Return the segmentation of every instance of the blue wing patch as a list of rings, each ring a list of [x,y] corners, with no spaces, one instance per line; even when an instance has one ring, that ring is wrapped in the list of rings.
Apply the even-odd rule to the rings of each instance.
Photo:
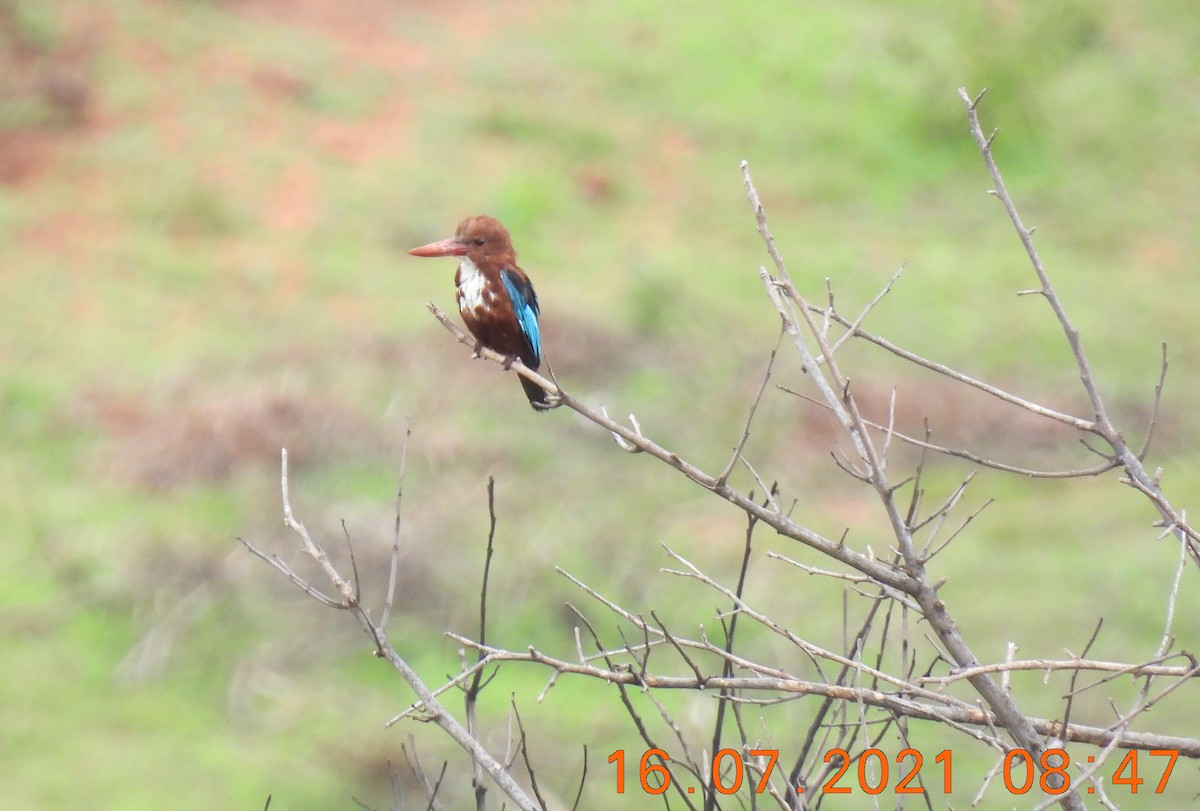
[[[539,309],[536,294],[529,280],[518,271],[507,268],[501,271],[501,278],[510,298],[522,332],[532,353],[534,369],[540,362],[541,355],[540,336],[538,323]]]

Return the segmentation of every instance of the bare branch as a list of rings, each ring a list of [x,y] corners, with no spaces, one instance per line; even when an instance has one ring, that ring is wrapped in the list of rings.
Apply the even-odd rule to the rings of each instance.
[[[790,678],[708,676],[701,682],[692,676],[668,676],[611,667],[604,668],[563,660],[532,648],[525,651],[512,651],[486,646],[454,633],[447,633],[448,637],[462,644],[483,651],[489,663],[508,661],[532,663],[550,667],[563,673],[590,677],[614,684],[664,690],[698,690],[702,688],[744,692],[762,691],[773,693],[826,696],[849,703],[879,707],[896,714],[929,721],[945,721],[991,728],[1005,728],[997,716],[949,697],[917,690],[918,696],[911,698],[908,692],[891,693],[868,688]],[[1058,735],[1064,740],[1103,746],[1113,739],[1113,729],[1074,724],[1064,731],[1059,720],[1030,717],[1028,721],[1038,735]],[[1119,747],[1129,749],[1178,749],[1183,757],[1200,758],[1200,739],[1141,733],[1124,732]],[[863,674],[874,675],[879,672],[860,664]],[[885,681],[896,681],[890,675]]]
[[[482,745],[438,700],[404,658],[390,645],[381,629],[356,599],[354,587],[338,573],[319,543],[315,542],[303,524],[294,515],[290,500],[286,448],[281,452],[281,475],[280,484],[285,524],[301,539],[306,553],[316,561],[342,598],[341,604],[327,598],[293,572],[275,556],[268,556],[246,543],[252,552],[269,563],[326,605],[350,610],[375,647],[376,653],[393,667],[416,694],[426,720],[436,724],[467,753],[473,762],[479,763],[495,784],[523,811],[540,811],[540,807],[515,780],[505,765],[496,760]]]
[[[748,523],[735,587],[663,545],[676,566],[659,571],[699,583],[715,600],[723,638],[718,638],[707,615],[693,632],[653,607],[624,606],[562,569],[557,570],[616,617],[615,637],[604,643],[593,624],[575,607],[574,646],[565,659],[535,647],[507,651],[489,639],[489,582],[497,522],[493,479],[487,482],[489,525],[480,591],[477,639],[447,633],[458,645],[459,670],[437,689],[430,690],[385,637],[398,581],[402,495],[410,430],[406,425],[385,604],[378,624],[361,604],[358,562],[347,531],[351,577],[347,580],[292,512],[285,449],[280,481],[284,521],[330,585],[319,588],[274,555],[246,546],[321,604],[350,612],[376,649],[417,695],[388,725],[409,717],[435,724],[464,750],[472,763],[476,807],[482,809],[492,782],[520,809],[546,808],[515,696],[510,705],[508,751],[499,759],[484,749],[476,713],[479,696],[506,661],[532,664],[548,677],[538,702],[564,677],[577,676],[613,685],[633,726],[648,749],[674,747],[663,761],[679,804],[697,810],[700,802],[686,786],[688,774],[700,780],[705,811],[717,811],[722,768],[711,757],[724,749],[739,752],[749,773],[764,778],[764,765],[749,754],[756,740],[773,736],[753,728],[757,709],[818,695],[818,705],[804,703],[806,735],[768,791],[782,809],[805,809],[815,793],[807,791],[843,765],[870,766],[863,752],[890,738],[923,740],[911,724],[923,720],[983,742],[999,752],[1022,747],[1052,783],[1062,777],[1047,767],[1043,753],[1074,741],[1098,748],[1100,757],[1062,796],[1046,796],[1042,804],[1082,810],[1085,786],[1107,807],[1100,764],[1118,749],[1169,749],[1200,759],[1200,740],[1135,731],[1132,723],[1200,675],[1195,657],[1177,651],[1173,630],[1183,573],[1190,557],[1200,564],[1200,537],[1160,488],[1161,471],[1149,474],[1143,465],[1158,423],[1167,366],[1165,345],[1152,410],[1140,452],[1134,453],[1112,422],[1084,350],[1013,202],[991,154],[995,131],[985,137],[978,120],[979,101],[960,90],[973,136],[1040,285],[1032,291],[1048,302],[1066,338],[1093,415],[1089,419],[1057,411],[929,360],[864,330],[864,322],[893,288],[900,271],[851,319],[838,314],[832,280],[825,278],[826,306],[814,306],[796,286],[775,242],[747,163],[740,164],[747,195],[772,269],[758,269],[764,293],[781,322],[779,333],[728,460],[714,475],[649,437],[632,413],[624,425],[570,395],[547,364],[546,377],[477,343],[432,303],[429,310],[464,346],[545,389],[555,406],[566,406],[611,435],[621,450],[646,454],[742,511]],[[1100,625],[1079,654],[1057,659],[1016,660],[1016,641],[1009,642],[1003,662],[987,664],[978,660],[938,591],[947,579],[930,564],[989,503],[962,517],[970,475],[944,497],[926,492],[939,477],[924,467],[934,453],[1009,473],[1038,478],[1093,476],[1120,468],[1123,482],[1146,496],[1180,546],[1157,652],[1150,660],[1128,663],[1088,659]],[[897,389],[892,388],[886,418],[866,419],[843,347],[853,338],[860,338],[908,362],[1073,430],[1101,462],[1082,469],[1035,470],[933,443],[927,421],[923,439],[897,431]],[[811,529],[795,495],[780,498],[778,482],[749,463],[747,450],[785,335],[816,390],[813,401],[833,414],[839,428],[830,453],[835,464],[868,489],[884,521],[836,538]],[[832,580],[841,598],[841,639],[831,651],[767,612],[745,588],[759,523],[825,557],[820,567],[768,552],[808,574]],[[1015,672],[1041,673],[1044,687],[1053,678],[1064,703],[1061,720],[1032,717],[1019,708],[1020,689],[1035,679],[1011,679]],[[687,690],[716,701],[709,739],[689,737],[684,717],[660,690]],[[1137,698],[1121,709],[1110,698],[1100,726],[1076,723],[1100,701],[1075,702],[1076,695],[1114,681],[1133,688]],[[916,470],[895,472],[894,439],[920,449]],[[463,691],[466,717],[460,722],[439,702],[445,692]],[[747,494],[728,485],[740,462],[755,482]],[[439,791],[414,763],[433,808]],[[846,749],[842,764],[818,756],[832,748]],[[532,788],[519,786],[512,772],[523,765]],[[575,806],[580,804],[588,769],[586,750]],[[749,651],[781,651],[778,659],[761,658]],[[584,634],[589,634],[595,650],[584,652]],[[762,800],[751,794],[747,806],[756,810]]]
[[[1144,676],[1159,676],[1179,678],[1189,678],[1196,669],[1198,663],[1193,658],[1188,666],[1168,666],[1151,663],[1134,664],[1075,658],[1061,660],[1042,659],[1024,660],[1013,660],[967,669],[956,670],[945,676],[929,676],[918,680],[923,684],[949,684],[979,673],[998,673],[1024,671],[1052,672],[1057,671],[1094,671],[1109,672],[1115,675]],[[1154,661],[1163,661],[1167,657],[1159,657]]]
[[[405,757],[406,761],[422,785],[428,801],[427,810],[432,811],[440,811],[444,808],[437,797],[445,775],[448,763],[444,760],[436,782],[431,783],[426,775],[417,752],[415,740],[410,736],[409,743],[412,755],[402,742],[401,750]]]
[[[909,362],[986,393],[996,398],[1035,414],[1068,425],[1081,431],[1094,432],[1097,425],[1092,421],[1070,415],[1048,408],[965,374],[941,363],[923,357],[877,335],[855,328],[853,334]],[[849,329],[854,323],[835,312],[829,315],[834,321]]]
[[[935,452],[942,455],[964,459],[980,466],[1031,478],[1069,478],[1092,477],[1102,474],[1121,466],[1119,461],[1108,460],[1101,464],[1088,468],[1050,471],[1026,468],[982,457],[968,450],[952,448],[932,443],[927,439],[919,439],[869,420],[863,420],[867,426],[893,436],[914,447]],[[804,393],[782,386],[777,386],[781,390],[824,408],[829,408],[826,404]]]
[[[835,353],[850,339],[857,336],[859,328],[866,318],[891,290],[905,269],[902,264],[876,296],[870,300],[857,317],[852,322],[845,324],[846,332],[832,344],[831,351]],[[826,319],[831,320],[835,312],[833,295],[831,290],[828,300],[829,305],[824,312]],[[818,356],[817,363],[824,363],[824,356]]]
[[[1078,332],[1070,321],[1043,265],[1032,239],[1033,231],[1025,227],[1004,182],[991,150],[992,139],[984,136],[978,120],[978,96],[973,102],[967,94],[965,88],[959,88],[959,94],[967,109],[970,128],[994,185],[994,193],[1001,202],[1019,237],[1041,286],[1040,291],[1051,307],[1070,346],[1076,362],[1081,380],[1096,417],[1097,428],[1103,428],[1108,422],[1106,408],[1099,394],[1089,362],[1086,358]]]
[[[1032,241],[1032,230],[1025,227],[1007,190],[991,151],[990,140],[983,137],[977,114],[978,97],[972,102],[964,88],[959,88],[959,94],[966,107],[971,131],[994,184],[994,189],[1017,233],[1041,286],[1041,292],[1049,304],[1072,351],[1082,385],[1095,415],[1094,433],[1103,438],[1126,471],[1124,481],[1144,493],[1159,511],[1164,525],[1172,529],[1185,541],[1194,560],[1200,565],[1200,536],[1165,497],[1156,479],[1147,473],[1138,455],[1129,448],[1122,435],[1113,424],[1097,385],[1078,332],[1068,317]],[[1160,380],[1165,373],[1165,361]]]

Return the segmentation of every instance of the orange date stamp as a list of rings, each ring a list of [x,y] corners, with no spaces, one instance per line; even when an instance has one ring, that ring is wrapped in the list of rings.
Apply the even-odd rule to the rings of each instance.
[[[952,751],[947,748],[936,754],[927,773],[922,773],[925,759],[919,750],[904,748],[891,761],[881,749],[867,748],[853,758],[846,749],[834,748],[825,753],[824,762],[831,765],[832,773],[816,791],[827,794],[848,794],[858,791],[868,795],[878,795],[890,790],[896,794],[923,794],[939,784],[943,794],[950,794],[953,788]],[[1002,769],[1004,787],[1012,795],[1022,795],[1034,789],[1053,795],[1065,793],[1071,789],[1070,760],[1068,753],[1060,748],[1045,749],[1036,760],[1026,749],[1011,749],[1005,756]],[[738,750],[725,747],[714,754],[711,765],[712,787],[718,794],[731,795],[747,788],[758,795],[767,790],[779,758],[779,751],[772,749],[749,749],[747,753],[753,765],[749,768]],[[1139,750],[1147,757],[1166,760],[1153,792],[1163,794],[1179,754],[1177,749],[1128,750],[1116,767],[1102,775],[1111,786],[1127,786],[1132,795],[1150,784],[1140,775]],[[645,794],[661,795],[671,788],[672,774],[668,766],[669,754],[660,748],[650,748],[640,755],[637,786]],[[624,749],[616,749],[607,760],[616,767],[616,794],[626,792],[626,754]],[[696,785],[680,788],[688,794],[696,794]],[[793,787],[799,794],[813,789],[799,785]],[[1088,785],[1085,792],[1094,794],[1095,786]],[[1094,764],[1094,757],[1088,756],[1085,762]],[[933,778],[927,786],[925,778]]]

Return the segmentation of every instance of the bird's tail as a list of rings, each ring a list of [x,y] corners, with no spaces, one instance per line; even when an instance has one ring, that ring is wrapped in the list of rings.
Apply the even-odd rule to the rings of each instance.
[[[520,375],[519,380],[532,407],[536,410],[545,410],[549,408],[549,404],[546,391],[542,387],[530,380]]]

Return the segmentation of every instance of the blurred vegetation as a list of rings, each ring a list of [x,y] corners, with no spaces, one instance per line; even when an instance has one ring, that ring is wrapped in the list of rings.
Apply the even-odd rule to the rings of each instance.
[[[507,223],[542,299],[548,356],[567,386],[619,413],[635,412],[652,436],[706,467],[722,465],[778,329],[756,279],[763,256],[736,167],[748,159],[791,272],[818,298],[828,276],[845,310],[869,299],[902,263],[907,271],[868,326],[909,347],[1082,415],[1073,366],[1053,319],[1037,297],[1014,298],[1034,280],[987,184],[954,89],[990,88],[983,112],[1009,185],[1130,433],[1143,430],[1163,340],[1173,359],[1157,456],[1168,492],[1185,505],[1200,483],[1194,302],[1199,299],[1200,19],[1172,2],[731,4],[571,3],[341,4],[328,0],[116,0],[106,3],[0,1],[0,480],[0,623],[7,672],[0,684],[0,793],[14,808],[230,808],[321,808],[387,805],[386,768],[412,733],[428,766],[452,753],[424,728],[382,729],[411,699],[340,617],[300,598],[241,550],[237,536],[294,550],[278,523],[277,448],[293,453],[293,504],[310,527],[338,538],[344,520],[368,580],[383,580],[405,420],[414,429],[405,496],[400,647],[433,683],[459,665],[441,629],[472,632],[486,521],[485,480],[496,476],[501,529],[493,574],[497,643],[569,651],[571,621],[561,604],[585,601],[552,571],[559,564],[612,597],[686,623],[710,617],[715,598],[657,573],[664,541],[716,574],[733,574],[744,530],[735,514],[563,414],[531,415],[511,377],[469,359],[428,317],[423,302],[452,303],[450,263],[410,262],[401,249],[448,234],[462,215],[488,211]],[[1155,541],[1147,506],[1112,480],[1033,483],[988,473],[974,483],[969,508],[998,499],[941,558],[947,603],[982,658],[999,658],[1010,639],[1029,657],[1078,650],[1104,615],[1096,657],[1139,661],[1157,645],[1176,550]],[[548,790],[572,796],[584,741],[593,754],[589,807],[613,807],[611,774],[596,766],[614,747],[642,750],[602,687],[566,680],[535,706],[545,674],[507,669],[484,697],[499,746],[510,692],[518,692]],[[865,395],[882,407],[893,384],[909,431],[931,414],[937,438],[1055,468],[1091,460],[1074,442],[862,349],[848,348]],[[865,546],[873,538],[868,495],[832,467],[822,417],[780,393],[766,402],[749,453],[761,472],[781,480],[805,522]],[[757,556],[750,579],[761,606],[815,639],[840,644],[842,594]],[[1194,766],[1180,763],[1168,797],[1137,798],[1122,807],[1184,808],[1197,789]],[[955,783],[975,789],[991,762],[964,743]],[[1194,639],[1197,607],[1188,570],[1175,632]],[[965,469],[941,460],[928,472],[931,495],[950,492]],[[1151,718],[1155,731],[1194,734],[1200,713]],[[1031,677],[1028,711],[1052,715],[1059,704]]]

